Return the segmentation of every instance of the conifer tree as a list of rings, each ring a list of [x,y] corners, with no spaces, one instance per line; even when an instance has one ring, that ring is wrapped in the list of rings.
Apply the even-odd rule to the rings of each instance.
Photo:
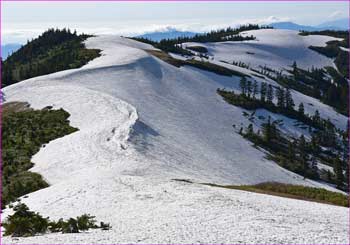
[[[311,140],[310,145],[313,155],[318,156],[318,155],[320,152],[319,140],[318,139],[316,134],[312,134],[311,136]]]
[[[246,135],[248,136],[252,136],[254,133],[253,125],[251,124],[249,124],[246,131]]]
[[[342,188],[344,184],[344,176],[342,167],[341,163],[341,159],[340,161],[339,157],[336,157],[335,159],[334,157],[333,168],[335,175],[335,179],[337,187],[338,188]]]
[[[278,87],[276,91],[277,102],[277,106],[280,108],[284,108],[285,103],[285,99],[284,90],[282,88]]]
[[[264,141],[269,143],[271,139],[271,118],[269,115],[268,119],[267,123],[266,123],[262,125],[262,129],[263,137]]]
[[[261,102],[265,102],[266,98],[267,88],[267,84],[264,82],[261,83],[260,94],[260,98]]]
[[[262,124],[262,126],[263,140],[268,143],[269,143],[273,140],[279,137],[278,135],[278,131],[274,122],[271,122],[271,118],[269,115],[267,123]]]
[[[311,168],[314,170],[312,171],[317,171],[317,162],[316,157],[312,155],[311,158]]]
[[[256,97],[257,92],[258,94],[258,85],[256,80],[254,80],[253,85],[252,92],[252,96],[254,100]]]
[[[320,119],[320,114],[318,110],[316,110],[314,115],[312,119],[314,124],[319,126],[321,122]]]
[[[299,146],[300,162],[302,166],[304,173],[304,178],[309,167],[308,164],[308,160],[306,150],[306,143],[304,135],[301,135],[299,139]]]
[[[252,93],[252,83],[249,79],[247,82],[247,93],[249,99]]]
[[[247,80],[245,76],[244,76],[240,79],[240,83],[241,93],[242,95],[246,95],[247,87]]]
[[[297,72],[297,64],[295,60],[292,65],[293,71],[293,75],[296,76]]]
[[[294,101],[292,97],[292,95],[288,87],[285,91],[285,97],[286,109],[291,111],[294,110]]]
[[[293,142],[289,141],[288,144],[288,152],[287,156],[290,162],[293,163],[294,163],[295,159],[295,146]]]
[[[271,84],[269,84],[267,90],[267,103],[268,103],[272,104],[273,102],[274,96],[274,92],[273,88]]]
[[[304,116],[305,111],[304,110],[304,106],[302,102],[299,104],[298,111],[301,116]]]

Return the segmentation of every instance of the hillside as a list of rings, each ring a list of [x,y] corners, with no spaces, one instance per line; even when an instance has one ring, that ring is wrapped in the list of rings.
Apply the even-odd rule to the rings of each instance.
[[[47,74],[63,70],[81,67],[91,60],[99,56],[99,50],[89,50],[85,48],[82,42],[89,36],[83,34],[79,35],[68,30],[50,29],[37,38],[28,42],[28,43],[11,54],[2,64],[2,87],[7,86],[26,79],[33,77]]]
[[[268,76],[284,86],[288,85],[289,87],[302,93],[320,100],[324,103],[335,107],[337,111],[347,115],[348,102],[347,95],[349,90],[346,79],[347,65],[347,54],[338,47],[341,45],[346,47],[347,39],[345,38],[346,32],[338,32],[340,35],[336,32],[302,32],[299,36],[297,31],[268,29],[266,30],[255,30],[243,32],[240,35],[247,36],[255,36],[256,40],[240,42],[203,43],[193,42],[184,43],[182,46],[188,49],[193,46],[198,46],[205,47],[208,51],[206,55],[209,57],[212,63],[227,65],[241,66]],[[288,81],[279,75],[292,75],[293,63],[299,68],[299,75],[304,72],[304,75],[295,77],[294,81]],[[326,70],[321,77],[317,75],[313,77],[311,73],[317,69]],[[334,52],[329,56],[330,50]],[[328,33],[333,37],[327,36]],[[339,70],[340,74],[336,71]]]
[[[309,138],[308,129],[299,126],[290,118],[264,110],[257,110],[254,120],[248,116],[251,112],[240,107],[228,104],[217,92],[218,87],[240,92],[240,76],[224,75],[187,65],[174,66],[150,54],[149,50],[156,50],[153,46],[117,36],[98,36],[88,38],[85,42],[86,48],[102,50],[101,55],[81,68],[63,71],[26,80],[6,87],[3,91],[6,102],[17,101],[28,102],[33,109],[41,109],[50,105],[55,109],[62,108],[70,114],[70,125],[79,131],[50,142],[31,158],[35,166],[30,170],[41,174],[50,186],[30,194],[22,200],[33,210],[53,219],[74,217],[88,212],[98,219],[112,224],[112,230],[73,234],[53,234],[17,239],[5,237],[2,242],[9,243],[224,243],[348,243],[347,225],[348,221],[348,208],[203,185],[198,183],[213,183],[223,185],[248,185],[271,181],[316,187],[337,191],[334,185],[308,179],[282,168],[272,160],[266,158],[266,152],[241,136],[236,130],[252,123],[256,129],[270,116],[275,120],[283,120],[280,130],[287,135],[298,137],[302,134]],[[257,40],[233,43],[229,42],[199,44],[209,49],[209,59],[195,55],[194,60],[212,63],[243,74],[259,83],[265,82],[277,87],[278,83],[272,79],[255,71],[223,62],[242,61],[258,67],[267,63],[274,68],[288,68],[295,59],[300,66],[311,66],[310,62],[317,60],[316,67],[333,66],[332,60],[308,49],[308,45],[324,45],[331,37],[302,37],[296,32],[287,32],[276,30],[251,31],[256,34]],[[304,103],[306,113],[313,115],[317,109],[323,118],[329,118],[336,128],[346,130],[347,118],[319,100],[291,89],[295,104]],[[175,54],[170,55],[179,59],[192,59]],[[4,218],[12,212],[8,207],[4,212]],[[178,181],[174,179],[189,180],[193,182]]]

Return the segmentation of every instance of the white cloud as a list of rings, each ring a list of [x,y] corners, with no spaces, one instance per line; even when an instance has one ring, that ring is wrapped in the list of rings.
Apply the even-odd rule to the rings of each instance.
[[[331,19],[335,19],[340,18],[345,16],[345,12],[343,11],[335,11],[329,15],[328,18]]]
[[[80,33],[84,32],[85,33],[100,35],[105,34],[113,34],[127,36],[134,36],[157,31],[163,32],[175,29],[181,31],[204,32],[217,29],[224,28],[229,26],[234,27],[241,25],[250,23],[253,24],[261,24],[261,25],[284,21],[289,21],[290,19],[286,17],[282,17],[269,16],[261,19],[238,19],[234,20],[230,19],[217,19],[216,21],[210,20],[204,22],[201,20],[182,20],[179,24],[179,19],[168,23],[140,23],[136,21],[131,22],[113,23],[110,22],[90,23],[15,23],[3,25],[2,34],[2,40],[4,44],[9,43],[24,43],[28,40],[36,37],[49,28],[62,28],[67,27],[73,30],[75,29]]]

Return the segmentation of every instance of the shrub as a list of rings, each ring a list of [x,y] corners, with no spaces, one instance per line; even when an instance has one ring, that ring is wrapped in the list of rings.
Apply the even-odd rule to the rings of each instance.
[[[41,110],[33,110],[24,106],[26,103],[16,102],[18,103],[6,103],[3,105],[4,109],[2,124],[2,177],[3,188],[2,189],[2,209],[7,204],[14,201],[21,196],[40,189],[47,187],[48,185],[39,174],[27,171],[34,165],[31,161],[31,157],[40,150],[40,147],[50,141],[74,132],[78,129],[70,126],[68,121],[69,113],[62,109],[56,110],[51,110],[48,108]],[[23,107],[19,111],[18,107]]]
[[[108,223],[100,222],[100,226],[96,225],[95,217],[88,214],[84,214],[75,218],[70,218],[66,221],[61,218],[57,222],[53,221],[50,221],[48,217],[44,218],[38,213],[30,211],[28,207],[24,204],[20,203],[14,207],[15,213],[7,218],[3,224],[5,231],[4,235],[7,236],[9,235],[21,237],[22,236],[31,236],[49,231],[55,233],[53,232],[72,233],[78,233],[81,231],[85,231],[89,229],[94,229],[99,228],[103,230],[108,230],[112,228]]]
[[[72,218],[68,218],[70,219],[66,222],[63,222],[62,225],[62,233],[79,233],[78,223],[76,219]]]
[[[5,222],[3,222],[3,226],[5,230],[4,236],[10,235],[15,236],[30,236],[34,235],[38,233],[45,233],[47,230],[49,221],[48,218],[43,218],[40,214],[30,211],[28,207],[24,204],[19,204],[14,207],[15,214],[9,216]]]
[[[94,224],[97,222],[93,219],[96,217],[92,216],[88,215],[89,214],[85,214],[81,216],[79,216],[77,217],[77,221],[79,230],[88,230],[90,228],[95,228],[98,227]]]
[[[100,228],[103,230],[110,230],[111,228],[110,224],[108,223],[100,222]]]

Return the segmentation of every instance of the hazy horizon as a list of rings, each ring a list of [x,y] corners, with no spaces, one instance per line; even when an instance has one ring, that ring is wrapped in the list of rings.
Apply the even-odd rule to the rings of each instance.
[[[348,2],[245,2],[177,2],[151,2],[86,2],[82,5],[76,2],[2,2],[2,44],[15,43],[24,43],[29,39],[37,36],[45,30],[52,27],[75,29],[79,32],[98,34],[138,35],[148,32],[165,30],[170,27],[180,30],[202,32],[223,27],[249,23],[260,24],[266,24],[284,21],[290,21],[304,25],[316,25],[325,22],[348,17]]]

